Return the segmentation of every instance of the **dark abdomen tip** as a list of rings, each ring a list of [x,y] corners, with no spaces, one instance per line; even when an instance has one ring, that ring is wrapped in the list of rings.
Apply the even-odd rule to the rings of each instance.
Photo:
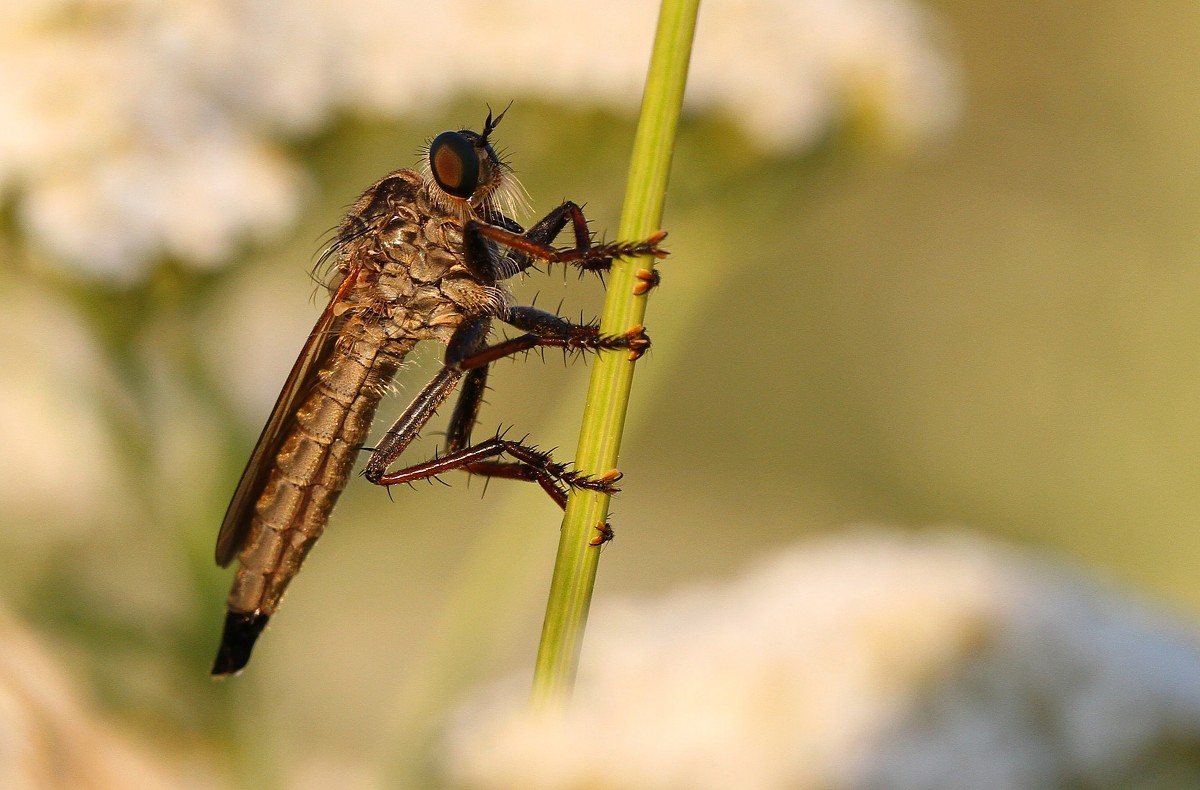
[[[229,611],[226,616],[221,643],[211,671],[212,676],[225,676],[239,672],[248,663],[254,644],[269,620],[269,615],[256,612],[246,613]]]

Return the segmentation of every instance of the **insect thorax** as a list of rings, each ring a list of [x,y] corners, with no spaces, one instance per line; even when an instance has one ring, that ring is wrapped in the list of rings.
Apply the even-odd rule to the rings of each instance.
[[[448,210],[430,192],[438,188],[411,169],[392,172],[368,189],[354,206],[341,227],[337,244],[339,250],[338,269],[355,280],[347,298],[347,310],[359,315],[368,323],[375,323],[388,338],[420,340],[431,339],[447,341],[455,328],[469,315],[498,314],[508,299],[507,290],[497,282],[482,282],[464,263],[463,230],[468,216]]]

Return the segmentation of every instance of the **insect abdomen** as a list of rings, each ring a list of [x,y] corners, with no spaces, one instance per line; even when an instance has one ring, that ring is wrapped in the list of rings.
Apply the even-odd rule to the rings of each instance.
[[[365,441],[378,403],[403,357],[412,345],[388,341],[351,317],[327,363],[321,368],[314,388],[297,411],[256,507],[249,531],[239,556],[239,566],[227,601],[228,613],[220,656],[226,660],[223,672],[214,667],[215,675],[237,671],[247,661],[254,642],[314,543],[321,536],[331,511],[348,480],[357,453]]]

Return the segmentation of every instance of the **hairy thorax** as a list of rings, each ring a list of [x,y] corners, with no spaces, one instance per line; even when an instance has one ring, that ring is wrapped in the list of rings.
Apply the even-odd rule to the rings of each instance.
[[[339,232],[337,265],[341,276],[355,276],[344,309],[376,340],[397,342],[405,351],[420,340],[435,339],[446,343],[465,316],[498,313],[509,297],[505,288],[494,280],[483,281],[463,264],[463,226],[473,216],[453,212],[431,196],[431,190],[420,174],[410,170],[397,170],[382,179],[365,192],[346,219]]]

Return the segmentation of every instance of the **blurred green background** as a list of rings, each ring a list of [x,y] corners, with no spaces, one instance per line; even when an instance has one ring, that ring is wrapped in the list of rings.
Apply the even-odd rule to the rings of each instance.
[[[960,525],[1060,555],[1194,620],[1200,613],[1197,447],[1200,443],[1200,316],[1199,129],[1200,9],[1196,4],[929,2],[944,23],[962,74],[963,116],[951,134],[913,149],[888,145],[867,112],[838,126],[815,149],[787,154],[763,149],[718,112],[690,112],[681,130],[665,221],[672,253],[646,315],[655,348],[639,365],[622,461],[625,489],[612,505],[616,540],[604,550],[598,598],[724,576],[781,545],[856,524]],[[94,465],[116,470],[115,517],[75,530],[0,500],[0,583],[8,602],[44,635],[94,694],[151,738],[207,753],[215,743],[245,782],[285,782],[291,760],[355,776],[421,773],[427,744],[464,688],[532,665],[560,515],[536,488],[447,477],[451,485],[384,491],[355,480],[243,677],[219,684],[207,679],[230,575],[212,566],[211,549],[226,503],[276,392],[324,299],[308,276],[322,237],[365,186],[386,171],[413,163],[419,145],[441,129],[481,123],[485,106],[510,97],[472,93],[395,122],[350,118],[292,146],[314,177],[302,220],[283,243],[251,247],[237,266],[203,273],[166,260],[141,284],[111,287],[42,266],[8,215],[0,298],[43,333],[56,332],[55,316],[20,307],[29,288],[46,290],[84,326],[101,352],[100,370],[73,395],[97,405],[114,437],[115,457],[85,457],[59,446],[64,499],[75,499],[72,477]],[[566,197],[585,202],[595,230],[615,229],[634,121],[629,115],[519,96],[497,135],[541,214]],[[570,458],[587,368],[549,356],[496,366],[480,431],[505,424]],[[518,294],[571,315],[598,311],[600,285],[556,272],[517,283]],[[381,407],[379,431],[434,371],[441,351],[427,348],[398,379],[399,394]],[[412,456],[433,451],[433,435]]]

